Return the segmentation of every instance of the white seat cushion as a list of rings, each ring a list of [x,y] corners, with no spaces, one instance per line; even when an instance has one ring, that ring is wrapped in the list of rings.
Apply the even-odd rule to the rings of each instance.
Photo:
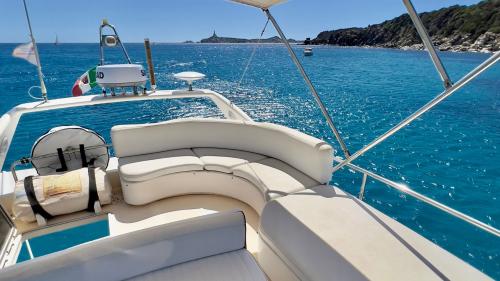
[[[332,177],[333,149],[328,143],[290,128],[274,124],[249,121],[241,121],[221,119],[201,119],[179,119],[155,124],[129,125],[114,126],[111,131],[111,135],[116,156],[120,158],[144,154],[181,149],[189,149],[199,147],[208,147],[248,151],[278,159],[290,165],[321,183],[328,183]]]
[[[171,281],[232,281],[236,280],[241,281],[267,281],[266,277],[250,253],[246,249],[235,251],[222,254],[185,263],[159,270],[129,279],[129,281],[162,281],[166,280]]]
[[[119,167],[120,177],[125,180],[136,182],[149,180],[161,176],[180,172],[191,171],[196,171],[203,170],[203,162],[189,149],[178,149],[180,150],[175,150],[157,153],[125,157],[119,158]]]
[[[109,281],[118,281],[146,274],[161,269],[178,265],[187,262],[226,253],[237,251],[245,248],[246,238],[246,227],[244,213],[239,212],[231,212],[217,213],[147,228],[121,235],[106,237],[61,251],[10,266],[0,270],[0,280],[33,281],[86,281],[90,280]]]
[[[266,201],[311,187],[319,185],[320,183],[282,161],[259,154],[238,150],[211,148],[195,148],[191,149],[182,149],[151,154],[125,157],[119,159],[120,164],[119,168],[124,198],[127,203],[134,205],[146,204],[163,198],[185,194],[218,194],[239,199],[254,207],[257,212],[261,212],[263,205],[261,201]],[[220,172],[218,185],[208,188],[207,181],[199,178],[204,176],[208,179],[205,173],[200,173],[201,169],[210,172]],[[247,184],[236,186],[236,178],[242,178]],[[220,180],[222,174],[226,174],[230,179]]]
[[[194,148],[193,150],[195,154],[200,158],[204,165],[205,170],[213,171],[217,171],[225,173],[232,173],[234,168],[240,165],[261,160],[268,158],[267,156],[245,151],[228,149],[208,148]]]
[[[122,179],[122,189],[125,202],[132,205],[143,205],[165,198],[191,194],[214,194],[234,198],[243,202],[253,207],[256,212],[261,212],[267,200],[266,200],[263,192],[251,182],[243,178],[234,176],[230,174],[213,171],[191,171],[171,174],[146,181],[140,182],[129,182]]]
[[[294,192],[300,191],[310,187],[317,186],[319,183],[314,180],[303,173],[295,169],[289,165],[279,160],[273,158],[269,158],[260,161],[241,165],[234,168],[233,171],[234,175],[248,180],[261,189],[267,200],[272,199],[280,196],[284,196]]]
[[[279,280],[275,274],[277,266],[269,262],[275,253],[300,280],[450,280],[490,280],[489,278],[471,266],[404,226],[361,201],[337,188],[329,186],[320,186],[279,198],[267,203],[261,216],[259,232],[261,247],[273,249],[272,251],[260,252],[257,258],[270,279]]]
[[[193,184],[188,178],[202,170],[225,173],[232,178],[242,178],[255,186],[254,191],[258,192],[265,201],[330,181],[333,162],[333,148],[325,142],[287,127],[268,123],[219,119],[179,119],[171,121],[153,124],[114,126],[111,134],[116,155],[120,158],[119,169],[124,197],[127,204],[140,205],[171,196],[181,195],[187,192],[212,193],[234,197],[235,188],[230,185],[218,187],[216,191],[205,189],[203,180]],[[259,200],[250,200],[249,204],[261,211]]]

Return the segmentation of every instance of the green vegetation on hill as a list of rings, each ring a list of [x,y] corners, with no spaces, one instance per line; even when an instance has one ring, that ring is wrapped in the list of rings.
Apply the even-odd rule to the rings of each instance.
[[[500,49],[500,0],[485,0],[475,5],[467,6],[461,6],[457,5],[430,12],[421,13],[420,16],[434,43],[440,50],[473,51],[496,51]],[[316,44],[329,44],[343,46],[371,46],[395,48],[407,48],[422,49],[421,41],[408,15],[405,14],[390,20],[363,28],[350,28],[321,32],[311,43]]]

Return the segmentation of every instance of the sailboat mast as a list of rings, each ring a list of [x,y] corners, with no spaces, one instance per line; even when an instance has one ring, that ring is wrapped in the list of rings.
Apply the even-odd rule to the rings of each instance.
[[[24,7],[30,33],[31,40],[33,45],[35,56],[37,64],[37,69],[40,82],[40,86],[42,94],[43,99],[47,102],[47,92],[45,84],[43,79],[43,75],[41,67],[41,64],[37,47],[35,39],[33,35],[30,19],[26,3],[26,0],[23,0]]]

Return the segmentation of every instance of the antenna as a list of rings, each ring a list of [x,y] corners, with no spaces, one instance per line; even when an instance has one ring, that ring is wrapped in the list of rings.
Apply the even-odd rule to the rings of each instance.
[[[33,45],[35,56],[37,64],[37,69],[40,82],[40,86],[42,94],[44,101],[48,100],[47,94],[47,90],[43,79],[43,75],[38,51],[37,46],[35,39],[33,35],[31,24],[27,7],[26,2],[26,0],[23,0],[24,7],[30,33],[31,40]]]
[[[109,23],[107,19],[103,19],[99,29],[100,41],[100,63],[101,67],[105,63],[104,58],[104,46],[113,47],[119,44],[121,47],[128,64],[132,63],[130,58],[117,32],[115,27]],[[106,27],[110,28],[113,31],[114,35],[103,35],[103,28],[105,28]]]

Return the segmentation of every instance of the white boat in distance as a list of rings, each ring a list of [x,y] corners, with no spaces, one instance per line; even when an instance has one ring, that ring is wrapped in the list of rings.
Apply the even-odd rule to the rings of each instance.
[[[24,114],[68,108],[152,100],[203,98],[211,100],[218,108],[225,118],[191,118],[144,124],[123,124],[110,128],[112,143],[108,144],[94,131],[75,125],[54,128],[35,142],[30,157],[21,158],[0,174],[0,232],[3,242],[0,251],[0,280],[274,280],[492,280],[488,276],[405,226],[363,202],[365,186],[368,179],[376,180],[498,237],[499,230],[414,191],[409,187],[395,182],[351,163],[356,159],[431,109],[499,60],[500,54],[496,53],[455,83],[451,82],[410,0],[403,1],[443,81],[444,90],[427,104],[357,152],[350,153],[296,55],[269,9],[285,0],[233,0],[262,10],[276,29],[309,88],[342,149],[343,155],[336,156],[330,143],[284,126],[254,121],[242,110],[222,95],[209,89],[193,89],[192,84],[205,75],[193,72],[179,73],[176,77],[189,83],[189,90],[156,89],[148,40],[146,45],[152,90],[146,90],[146,72],[141,65],[133,65],[114,27],[104,20],[100,30],[101,63],[80,80],[83,89],[91,84],[94,75],[104,94],[58,99],[47,99],[18,105],[0,117],[0,167],[4,164],[20,119]],[[110,236],[35,258],[31,250],[29,239],[107,219]],[[332,175],[346,166],[362,178],[359,196],[344,193],[341,186],[330,186]],[[105,46],[120,46],[127,60],[125,65],[104,65]],[[16,263],[23,244],[32,258],[27,262]],[[126,95],[114,95],[115,87],[127,87],[133,90]],[[32,168],[21,170],[15,168],[30,163]],[[103,34],[103,28],[111,28],[114,34]],[[109,147],[115,151],[113,157],[109,153]]]
[[[313,49],[309,47],[305,47],[303,52],[304,54],[304,56],[312,56],[313,54]]]

